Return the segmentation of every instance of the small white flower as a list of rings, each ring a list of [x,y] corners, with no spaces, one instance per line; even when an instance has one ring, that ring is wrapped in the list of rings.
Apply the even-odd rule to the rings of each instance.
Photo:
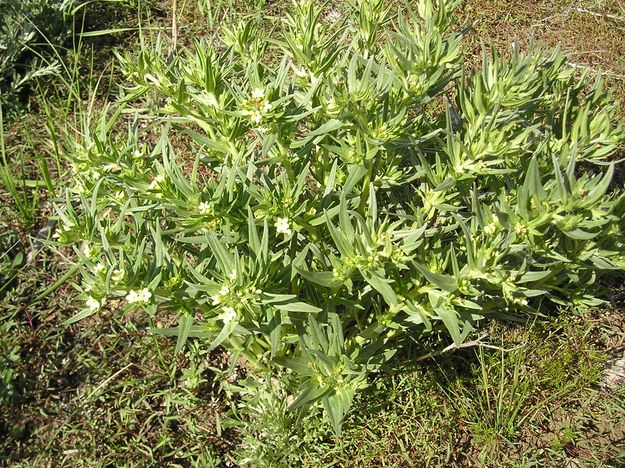
[[[253,123],[258,124],[262,121],[263,117],[261,113],[257,111],[256,111],[251,114],[250,119]]]
[[[228,273],[228,278],[233,281],[235,281],[237,277],[237,273],[235,268],[229,275]]]
[[[100,262],[98,262],[94,267],[94,271],[96,274],[104,271],[105,270],[105,266]]]
[[[94,312],[100,309],[101,305],[102,305],[100,301],[99,301],[93,297],[90,296],[86,301],[86,305],[89,310],[93,312]]]
[[[150,187],[148,188],[152,190],[158,187],[166,179],[160,174],[158,174],[152,181],[149,186]]]
[[[128,293],[126,296],[126,301],[130,304],[138,302],[140,299],[139,300],[139,295],[136,291],[132,290],[128,292]]]
[[[115,282],[119,282],[123,280],[125,276],[125,271],[122,269],[115,269],[112,274],[111,277],[111,279]]]
[[[265,93],[263,89],[256,87],[252,92],[251,96],[252,96],[253,99],[260,100],[264,98],[265,97]]]
[[[489,235],[490,235],[494,234],[496,230],[496,226],[494,223],[490,223],[484,227],[484,232]]]
[[[273,225],[276,227],[277,233],[280,233],[285,235],[286,236],[290,236],[292,232],[290,228],[289,222],[288,218],[278,218],[275,224]]]
[[[221,320],[226,324],[233,320],[236,316],[237,315],[235,309],[232,307],[226,306],[222,308],[223,312],[217,316]]]
[[[270,111],[273,107],[274,106],[270,103],[268,102],[264,104],[263,109],[263,113],[266,113]]]
[[[216,305],[220,303],[221,301],[221,297],[218,295],[216,295],[211,297],[212,303],[212,305]]]
[[[141,292],[142,298],[144,300],[142,301],[147,303],[150,299],[152,297],[152,293],[146,288],[144,288]]]
[[[136,158],[141,158],[143,155],[142,151],[141,151],[138,149],[134,151],[133,156]]]
[[[198,206],[198,211],[200,214],[205,215],[211,212],[211,204],[208,202],[201,202]]]
[[[136,291],[132,290],[127,293],[126,299],[128,303],[134,303],[141,302],[148,303],[153,294],[145,287],[142,291]]]
[[[219,293],[220,296],[226,296],[230,291],[229,287],[227,285],[223,285]]]
[[[82,250],[83,253],[87,258],[91,257],[91,256],[93,252],[89,244],[85,244]]]

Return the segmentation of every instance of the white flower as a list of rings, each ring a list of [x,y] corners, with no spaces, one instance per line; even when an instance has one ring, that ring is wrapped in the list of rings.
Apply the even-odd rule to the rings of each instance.
[[[126,300],[129,304],[138,302],[139,300],[139,295],[136,291],[132,290],[128,292],[128,293],[126,296]]]
[[[484,227],[484,232],[489,235],[490,235],[494,234],[496,230],[496,226],[495,223],[490,223]]]
[[[257,124],[261,122],[263,117],[261,113],[257,111],[255,111],[251,114],[250,119],[253,123]]]
[[[92,253],[93,253],[91,247],[90,248],[89,244],[85,244],[82,250],[83,253],[87,258],[91,257]]]
[[[86,305],[89,310],[90,311],[94,312],[100,309],[101,305],[102,305],[100,301],[99,301],[93,297],[90,296],[86,301]]]
[[[212,305],[216,305],[220,303],[221,299],[222,298],[218,295],[216,295],[211,297],[212,303]]]
[[[235,268],[229,275],[228,273],[228,278],[233,281],[235,281],[237,277],[237,273]]]
[[[211,204],[208,202],[201,202],[198,206],[198,211],[200,214],[205,215],[211,212]]]
[[[138,291],[133,290],[129,291],[126,297],[126,301],[130,304],[140,302],[148,303],[151,297],[152,297],[152,293],[146,288],[142,289],[144,290]]]
[[[150,298],[152,297],[152,293],[146,288],[144,288],[140,293],[140,294],[142,297],[143,302],[149,302]]]
[[[219,293],[220,296],[226,296],[230,291],[229,287],[227,285],[223,285]]]
[[[290,236],[292,232],[290,228],[289,222],[288,218],[278,218],[275,224],[273,225],[276,227],[277,233],[280,233],[285,235],[286,236]]]
[[[165,179],[163,178],[165,177],[160,174],[154,178],[150,184],[149,189],[153,190],[154,189],[158,187]]]
[[[222,308],[223,312],[217,316],[221,320],[226,324],[233,320],[236,316],[237,315],[235,309],[231,307],[226,306]]]
[[[133,155],[134,155],[135,158],[141,158],[143,155],[141,151],[137,149],[138,150],[135,150]]]
[[[252,96],[253,99],[260,100],[264,98],[265,97],[265,93],[263,89],[256,87],[252,92],[251,96]]]
[[[94,271],[96,274],[101,272],[105,270],[105,266],[100,262],[94,266]]]
[[[125,276],[125,271],[122,269],[115,269],[112,274],[111,277],[111,279],[115,282],[119,282],[123,280]]]
[[[273,107],[274,106],[270,103],[269,102],[265,103],[262,110],[263,110],[263,113],[266,113],[270,111]]]

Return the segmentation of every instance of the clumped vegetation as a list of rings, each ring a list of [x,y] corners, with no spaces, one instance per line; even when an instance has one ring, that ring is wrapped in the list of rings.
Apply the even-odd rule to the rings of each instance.
[[[446,329],[458,347],[481,319],[541,313],[548,302],[579,308],[599,304],[594,293],[600,274],[623,269],[623,196],[607,194],[616,164],[609,162],[624,136],[614,117],[615,103],[599,79],[587,90],[588,75],[577,76],[561,54],[515,50],[508,61],[486,55],[480,71],[463,73],[459,45],[462,35],[450,28],[454,2],[419,2],[419,18],[398,18],[394,30],[387,26],[389,10],[380,1],[355,4],[344,21],[321,22],[322,7],[314,0],[296,1],[276,38],[265,38],[250,22],[224,28],[224,43],[213,46],[200,40],[192,49],[166,55],[161,42],[119,60],[128,79],[124,102],[148,95],[151,106],[130,123],[128,135],[122,138],[111,132],[124,108],[114,110],[67,150],[76,182],[58,208],[60,244],[73,244],[82,264],[84,309],[67,323],[87,317],[109,303],[121,301],[127,312],[139,308],[152,316],[163,310],[179,314],[179,327],[154,331],[177,336],[180,350],[189,336],[207,339],[211,350],[220,346],[245,359],[252,373],[274,372],[294,399],[289,409],[306,411],[319,402],[337,434],[356,391],[366,386],[366,375],[382,369],[407,342]],[[186,155],[171,142],[172,131],[188,137]],[[139,122],[151,120],[153,142]]]
[[[71,30],[68,24],[72,7],[76,5],[74,0],[1,0],[0,8],[0,103],[5,104],[16,97],[19,92],[28,84],[32,83],[36,78],[58,72],[59,63],[55,59],[52,49],[46,45],[57,44],[67,38]]]
[[[2,179],[16,203],[34,186],[48,188],[53,232],[40,265],[52,280],[22,277],[33,258],[11,252],[0,257],[3,332],[15,338],[0,340],[0,399],[11,408],[28,408],[28,400],[45,402],[39,416],[32,411],[0,427],[9,436],[10,460],[44,461],[50,455],[69,463],[137,461],[272,466],[314,465],[320,462],[407,465],[414,463],[558,463],[570,456],[613,465],[624,459],[618,448],[587,454],[582,435],[588,432],[587,410],[599,420],[622,419],[619,409],[602,400],[601,367],[622,344],[621,322],[608,313],[595,320],[591,307],[607,307],[607,279],[619,281],[625,268],[625,199],[619,182],[613,183],[625,135],[618,102],[601,77],[572,65],[563,53],[513,42],[507,50],[482,50],[479,62],[462,54],[464,38],[472,29],[456,22],[460,1],[420,1],[399,13],[381,0],[359,0],[332,7],[313,0],[297,0],[288,5],[251,4],[244,15],[227,2],[198,2],[211,28],[206,36],[190,42],[176,23],[194,3],[173,11],[172,37],[140,34],[140,44],[116,55],[119,100],[87,93],[81,84],[82,58],[64,66],[69,97],[43,104],[56,174],[40,159],[43,181],[22,183],[23,195],[17,193],[3,139]],[[51,425],[70,445],[54,448],[44,436],[43,412],[55,416]],[[594,442],[617,444],[623,435],[597,424]],[[54,393],[66,384],[77,393],[59,404]],[[38,381],[27,382],[24,360],[35,362]],[[281,22],[268,25],[262,10],[278,9]],[[26,81],[3,71],[14,94]],[[123,27],[83,34],[84,39],[128,30]],[[64,260],[66,270],[58,273],[48,254]],[[100,93],[106,73],[88,84]],[[557,309],[565,311],[559,320],[543,321]],[[36,210],[28,208],[29,227],[35,226]],[[496,323],[535,323],[520,329]],[[106,364],[110,355],[123,357],[115,366]],[[64,311],[46,315],[46,307]]]

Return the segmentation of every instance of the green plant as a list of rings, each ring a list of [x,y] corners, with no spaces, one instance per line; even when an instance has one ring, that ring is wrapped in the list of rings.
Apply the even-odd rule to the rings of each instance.
[[[224,422],[224,427],[234,426],[242,437],[237,454],[237,462],[243,466],[269,467],[280,466],[310,466],[328,446],[329,433],[327,427],[321,423],[321,412],[318,408],[302,416],[287,409],[292,399],[283,383],[289,379],[275,374],[267,374],[252,378],[242,379],[235,385],[227,385],[228,390],[243,397],[231,412],[233,416]]]
[[[125,136],[113,130],[121,125],[125,106],[108,110],[91,132],[75,136],[66,147],[75,183],[57,204],[59,244],[73,245],[83,269],[78,288],[86,307],[66,323],[73,323],[111,304],[125,302],[124,312],[144,308],[148,316],[168,312],[179,316],[179,327],[154,331],[177,336],[177,350],[191,337],[206,338],[210,349],[222,346],[247,359],[249,370],[260,375],[283,367],[293,371],[283,383],[296,411],[321,404],[336,433],[357,391],[367,385],[367,374],[383,368],[397,351],[421,336],[447,331],[458,346],[482,319],[540,314],[546,302],[583,307],[599,303],[595,295],[600,274],[625,269],[623,229],[625,198],[609,191],[615,164],[609,161],[624,137],[622,126],[612,118],[617,105],[598,80],[589,88],[585,72],[579,77],[560,52],[520,51],[516,44],[508,61],[486,54],[481,70],[464,74],[459,49],[461,34],[452,30],[449,16],[457,1],[418,2],[419,19],[391,18],[380,2],[355,1],[348,16],[332,22],[321,18],[322,8],[312,0],[295,1],[277,38],[265,38],[250,20],[224,30],[224,44],[215,47],[199,40],[193,49],[170,54],[160,39],[137,54],[119,57],[128,80],[124,103],[145,98],[144,111],[136,111]],[[394,28],[380,28],[392,19]]]
[[[10,0],[0,0],[0,103],[5,102],[8,98],[13,97],[22,90],[24,86],[39,77],[59,72],[58,62],[49,59],[42,50],[45,44],[55,43],[69,36],[68,19],[75,0],[22,0],[18,2]]]
[[[14,368],[16,364],[20,360],[19,349],[9,340],[5,341],[5,337],[10,335],[15,325],[15,322],[3,321],[0,329],[2,332],[2,338],[0,338],[0,403],[6,403],[17,396],[17,391],[16,384],[17,374]]]
[[[449,400],[453,402],[462,418],[470,425],[475,436],[483,447],[480,457],[484,457],[486,452],[504,441],[509,444],[519,433],[519,429],[535,410],[532,400],[532,393],[537,385],[524,375],[522,369],[525,354],[517,349],[507,356],[503,350],[493,355],[487,355],[481,347],[476,353],[478,362],[473,371],[475,375],[476,387],[473,391],[467,391],[467,382],[458,381],[451,387]],[[455,385],[459,390],[453,390]]]

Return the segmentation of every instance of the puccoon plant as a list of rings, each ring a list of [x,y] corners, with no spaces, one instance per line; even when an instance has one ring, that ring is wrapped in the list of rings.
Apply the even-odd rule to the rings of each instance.
[[[73,169],[71,186],[58,204],[58,244],[74,246],[82,274],[76,284],[86,305],[71,323],[119,301],[126,311],[141,309],[152,318],[167,313],[178,317],[178,326],[155,331],[177,336],[178,348],[190,337],[202,338],[210,349],[221,347],[246,360],[250,375],[283,372],[293,411],[320,404],[337,432],[357,390],[367,385],[367,374],[383,368],[398,350],[415,340],[445,332],[459,345],[483,319],[539,314],[555,305],[585,307],[597,304],[601,276],[625,269],[623,191],[610,189],[624,128],[615,118],[616,103],[601,81],[570,67],[562,53],[513,48],[508,59],[486,53],[481,69],[465,71],[459,46],[462,34],[449,19],[457,1],[418,1],[415,17],[395,16],[381,0],[354,0],[342,11],[329,11],[313,0],[296,0],[276,34],[266,38],[252,21],[224,25],[219,45],[199,40],[190,48],[171,52],[160,39],[137,55],[119,55],[126,78],[122,104],[110,107],[97,125],[68,145],[67,154]]]

